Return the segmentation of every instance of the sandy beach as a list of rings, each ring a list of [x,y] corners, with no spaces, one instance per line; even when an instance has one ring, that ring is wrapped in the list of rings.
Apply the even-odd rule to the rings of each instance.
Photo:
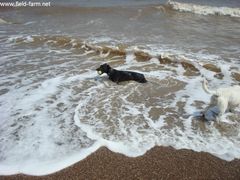
[[[36,177],[36,176],[17,175],[13,176],[0,176],[0,179],[9,180],[18,180],[45,179],[49,180],[72,179],[172,179],[225,179],[223,180],[231,179],[233,180],[240,179],[240,160],[236,160],[228,162],[215,157],[207,153],[200,152],[200,153],[189,150],[176,150],[170,147],[155,147],[142,156],[134,158],[127,157],[121,154],[111,152],[111,151],[106,148],[101,148],[90,156],[74,165],[59,172],[45,176]]]

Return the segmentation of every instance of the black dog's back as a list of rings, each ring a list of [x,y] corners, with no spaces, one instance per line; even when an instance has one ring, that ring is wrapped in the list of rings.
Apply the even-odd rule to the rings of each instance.
[[[129,72],[129,71],[127,72],[132,74],[130,75],[134,78],[132,79],[140,83],[146,83],[147,81],[144,76],[144,75],[139,73],[133,72]]]
[[[102,65],[96,69],[100,75],[104,73],[107,73],[109,77],[110,80],[117,83],[124,81],[127,81],[132,80],[136,81],[140,83],[146,83],[147,81],[144,76],[143,74],[135,72],[129,71],[121,71],[111,68],[108,64],[104,64]]]
[[[112,80],[114,82],[119,82],[132,80],[136,81],[140,83],[146,83],[147,81],[144,76],[145,75],[136,72],[128,71],[121,71],[113,69],[109,75],[110,80]]]

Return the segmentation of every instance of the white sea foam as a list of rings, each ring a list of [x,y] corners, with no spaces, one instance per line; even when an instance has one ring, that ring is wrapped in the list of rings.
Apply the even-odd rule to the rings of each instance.
[[[176,98],[171,102],[165,102],[166,104],[162,102],[161,106],[166,106],[174,108],[177,106],[177,102],[184,100],[186,104],[184,108],[187,114],[189,114],[189,118],[185,119],[182,119],[184,125],[185,131],[183,131],[177,128],[167,131],[162,128],[165,124],[164,122],[168,115],[160,117],[158,121],[154,122],[149,116],[149,108],[137,104],[133,104],[127,100],[127,95],[122,94],[122,99],[124,99],[121,104],[126,108],[132,107],[131,111],[119,111],[124,119],[124,114],[131,112],[132,118],[130,119],[136,121],[135,117],[139,115],[140,111],[144,118],[143,124],[147,123],[149,127],[148,129],[141,129],[141,125],[135,126],[119,126],[119,131],[125,134],[127,132],[127,139],[118,139],[119,137],[107,133],[106,126],[100,123],[101,119],[91,119],[91,115],[87,114],[83,109],[89,104],[95,104],[101,101],[95,98],[97,94],[115,92],[118,89],[109,90],[110,92],[106,89],[102,90],[95,90],[95,94],[92,90],[90,95],[85,101],[81,100],[81,104],[76,108],[74,117],[76,124],[86,132],[89,137],[97,140],[107,137],[108,141],[108,148],[115,151],[114,144],[117,142],[124,142],[122,148],[117,149],[117,152],[123,153],[132,157],[133,154],[126,153],[125,151],[130,152],[135,152],[135,155],[143,154],[148,149],[156,144],[161,145],[170,145],[178,149],[181,148],[193,149],[196,151],[203,151],[210,152],[215,155],[224,159],[229,160],[237,157],[234,155],[239,154],[239,144],[237,139],[233,139],[223,138],[219,141],[218,140],[222,135],[215,129],[207,136],[201,136],[204,134],[194,132],[192,128],[192,118],[194,114],[198,109],[194,108],[193,104],[195,100],[208,101],[210,97],[202,90],[200,80],[201,82],[201,77],[190,80],[187,78],[183,78],[179,77],[179,80],[186,81],[187,85],[184,89],[176,93]],[[83,119],[89,119],[87,123],[92,125],[85,125],[87,124],[80,121]],[[110,105],[109,104],[107,112],[111,114],[114,109],[109,109]],[[111,121],[116,121],[117,117],[122,116],[116,113],[116,117]],[[176,131],[182,135],[176,137],[175,132]],[[131,89],[128,89],[128,94],[132,94]],[[232,154],[227,149],[233,149]],[[148,133],[139,133],[140,130]],[[131,129],[129,133],[127,128]],[[113,93],[112,97],[116,97]],[[219,147],[221,147],[221,151],[219,151]],[[240,154],[236,156],[239,158]],[[209,145],[207,147],[205,143]],[[171,141],[167,140],[171,139]]]
[[[37,22],[35,21],[30,21],[23,24],[27,26],[28,25],[35,24]]]
[[[215,7],[200,5],[189,3],[180,3],[175,1],[171,1],[169,0],[167,4],[174,10],[176,10],[182,12],[189,12],[197,14],[206,15],[221,15],[235,17],[240,17],[240,8],[221,7]]]
[[[7,24],[10,23],[6,21],[1,18],[0,19],[0,24]]]
[[[30,42],[34,42],[34,40],[32,36],[27,36],[25,40],[23,41],[27,43]]]
[[[58,145],[65,142],[60,140],[66,138],[59,129],[57,115],[54,109],[59,102],[63,102],[70,105],[68,100],[73,94],[66,88],[61,89],[64,85],[76,82],[86,83],[88,79],[95,76],[95,72],[88,72],[83,74],[67,78],[59,77],[44,81],[37,89],[30,92],[28,96],[19,97],[20,92],[15,93],[16,96],[10,99],[10,94],[1,97],[1,102],[5,102],[9,100],[13,102],[17,102],[16,105],[6,104],[1,110],[10,108],[9,114],[9,118],[12,122],[4,127],[4,136],[13,142],[1,144],[4,152],[0,165],[0,173],[4,174],[27,173],[25,174],[39,175],[48,174],[57,171],[81,160],[102,146],[107,146],[111,151],[122,153],[128,156],[135,157],[143,154],[155,145],[172,146],[178,149],[183,148],[192,149],[196,151],[205,151],[227,160],[240,157],[239,143],[236,139],[223,137],[214,127],[209,127],[210,134],[204,136],[204,133],[194,132],[191,126],[192,121],[191,116],[188,118],[179,117],[183,122],[185,130],[183,131],[178,126],[169,130],[164,128],[167,124],[167,118],[172,115],[167,112],[155,121],[149,116],[151,108],[139,102],[132,102],[132,98],[136,93],[143,97],[141,92],[146,85],[139,85],[134,83],[118,88],[118,85],[112,84],[106,87],[103,83],[96,82],[91,80],[95,85],[82,91],[77,95],[79,102],[74,111],[74,122],[79,128],[79,134],[72,134],[78,138],[82,139],[85,135],[89,139],[84,147],[79,147],[78,150],[71,149],[72,144]],[[189,82],[185,89],[176,93],[176,98],[167,101],[161,98],[155,106],[164,107],[175,108],[178,101],[182,100],[187,94],[185,110],[190,116],[197,110],[192,105],[193,101],[200,99],[207,102],[208,97],[200,87],[200,77],[192,80],[179,77],[179,80]],[[11,126],[15,119],[10,118],[11,111],[15,111],[22,108],[21,115],[30,116],[32,121],[27,121],[17,128],[22,128],[26,131],[17,130]],[[57,95],[58,100],[51,105],[48,105],[34,114],[34,110],[37,104],[42,105],[52,95]],[[168,75],[173,76],[169,71],[167,76],[164,71],[151,71],[147,76],[155,79],[157,84],[157,78],[162,79],[166,79]],[[159,84],[151,90],[153,94],[165,87],[171,86],[171,81]],[[16,132],[20,138],[17,144],[13,137]],[[129,63],[119,69],[126,69],[132,67]],[[66,123],[67,128],[73,128],[74,124],[70,126]],[[63,117],[70,120],[67,114]],[[77,85],[83,88],[85,85]],[[20,120],[14,122],[19,124]],[[183,71],[180,67],[178,70]],[[34,121],[34,125],[30,124]]]
[[[0,106],[1,118],[1,149],[0,174],[6,175],[18,173],[23,173],[35,175],[39,175],[48,174],[64,168],[86,157],[100,147],[99,143],[94,143],[85,138],[81,131],[75,131],[76,135],[66,131],[62,132],[59,122],[60,121],[56,107],[60,108],[57,104],[68,105],[70,96],[69,92],[64,92],[61,86],[67,83],[89,77],[89,73],[87,73],[85,77],[84,73],[81,77],[78,76],[68,79],[62,77],[58,77],[44,81],[35,89],[28,91],[24,88],[21,88],[0,96],[0,102],[6,102]],[[74,127],[70,127],[71,121],[70,114],[66,113],[64,122],[61,123],[71,131]],[[51,99],[56,95],[62,97],[57,100]],[[69,145],[67,141],[68,137],[72,140],[68,142],[76,142]],[[16,112],[16,116],[12,114]],[[58,109],[61,111],[65,109]]]
[[[240,158],[239,125],[237,115],[228,115],[224,117],[223,125],[231,127],[229,131],[223,133],[215,124],[207,125],[205,131],[200,130],[198,123],[194,118],[195,113],[205,108],[208,104],[210,96],[204,92],[201,86],[202,76],[184,76],[185,70],[179,62],[183,59],[188,59],[206,78],[211,79],[211,87],[218,87],[235,83],[231,76],[231,63],[224,62],[219,57],[208,55],[204,58],[204,53],[199,53],[196,61],[191,54],[169,49],[164,51],[167,57],[177,62],[173,65],[169,64],[160,64],[158,58],[153,58],[149,61],[137,63],[131,47],[123,65],[118,65],[117,69],[124,70],[132,70],[144,73],[149,82],[145,84],[140,84],[133,82],[118,85],[108,80],[106,76],[98,77],[96,71],[86,69],[90,66],[95,68],[95,64],[104,63],[88,59],[82,62],[79,61],[80,54],[75,61],[85,67],[85,63],[92,63],[86,68],[64,74],[53,76],[48,68],[48,79],[44,74],[44,79],[36,81],[35,73],[27,79],[21,79],[21,85],[9,85],[9,91],[0,96],[0,137],[0,174],[10,174],[23,173],[35,175],[49,174],[64,168],[83,159],[102,146],[107,146],[111,151],[122,153],[128,156],[135,157],[141,155],[154,146],[171,146],[177,149],[183,148],[208,152],[222,159],[229,160]],[[221,68],[224,75],[223,80],[214,78],[215,73],[203,68],[200,59],[214,61],[216,57],[221,62],[216,65]],[[22,72],[0,77],[2,82],[15,81]],[[68,67],[68,71],[72,71],[76,64],[69,64],[66,60],[66,64],[58,65],[54,64],[54,70]],[[147,53],[159,55],[162,51],[157,52],[150,49]],[[19,37],[10,38],[8,43],[14,43]],[[66,54],[60,55],[72,60],[73,57]],[[202,107],[195,106],[196,101],[202,102]],[[31,43],[31,38],[23,37],[27,42]]]

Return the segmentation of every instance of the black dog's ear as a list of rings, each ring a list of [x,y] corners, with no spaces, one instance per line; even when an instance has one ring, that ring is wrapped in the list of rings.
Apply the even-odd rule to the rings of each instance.
[[[107,72],[110,68],[111,69],[110,65],[106,63],[105,63],[100,66],[100,67],[104,68]]]

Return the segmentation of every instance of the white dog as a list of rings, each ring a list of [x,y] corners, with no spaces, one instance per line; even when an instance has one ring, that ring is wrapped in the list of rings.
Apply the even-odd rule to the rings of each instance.
[[[224,88],[220,88],[215,90],[209,90],[207,86],[208,82],[204,78],[202,85],[203,85],[203,89],[209,94],[214,95],[217,97],[217,106],[219,109],[219,113],[218,117],[221,117],[225,112],[228,108],[231,112],[233,112],[233,108],[240,105],[240,86],[236,85],[231,87]]]

